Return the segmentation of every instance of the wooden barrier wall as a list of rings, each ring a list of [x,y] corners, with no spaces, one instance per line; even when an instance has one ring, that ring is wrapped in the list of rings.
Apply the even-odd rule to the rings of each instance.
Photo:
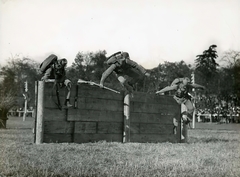
[[[124,114],[126,111],[126,102],[124,106],[124,93],[119,94],[94,86],[83,84],[72,86],[70,103],[75,105],[75,107],[59,110],[56,104],[57,100],[55,89],[53,89],[53,83],[49,82],[44,83],[40,80],[37,85],[44,84],[43,101],[43,107],[40,114],[37,107],[36,120],[36,129],[38,129],[38,120],[42,120],[42,129],[40,132],[36,130],[36,143],[38,144],[43,142],[48,143],[52,142],[57,143],[67,142],[82,143],[102,141],[115,142],[142,142],[140,143],[151,142],[184,142],[186,140],[181,140],[181,127],[179,123],[177,129],[177,134],[173,134],[173,118],[175,117],[180,123],[180,114],[181,110],[179,105],[174,100],[171,96],[159,96],[152,94],[134,92],[134,98],[130,98],[130,105],[129,107],[130,115],[128,120]],[[62,88],[59,93],[62,106],[65,100],[66,92],[65,88]],[[38,85],[37,96],[38,102],[41,102],[41,91]],[[37,137],[42,134],[42,138]],[[123,139],[127,137],[126,141]]]
[[[171,96],[157,96],[153,94],[140,93],[136,93],[130,104],[130,126],[131,142],[180,142],[180,138],[179,133],[176,135],[173,134],[173,118],[176,117],[176,118],[180,117],[180,107]]]

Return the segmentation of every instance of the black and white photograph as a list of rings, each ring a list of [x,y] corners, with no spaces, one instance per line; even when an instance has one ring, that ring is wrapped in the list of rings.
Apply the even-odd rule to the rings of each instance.
[[[0,0],[0,177],[240,177],[240,0]]]

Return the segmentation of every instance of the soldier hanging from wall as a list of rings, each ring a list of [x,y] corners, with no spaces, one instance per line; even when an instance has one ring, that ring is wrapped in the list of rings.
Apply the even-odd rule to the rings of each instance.
[[[61,105],[59,99],[58,90],[64,86],[66,86],[66,87],[68,91],[64,105],[68,108],[73,106],[70,103],[71,84],[71,82],[70,80],[66,78],[66,73],[67,59],[63,58],[64,59],[58,59],[58,57],[56,55],[52,54],[48,57],[41,63],[40,68],[40,72],[45,75],[40,79],[43,81],[45,81],[49,79],[55,79],[54,87],[55,85],[56,87],[56,91],[58,99],[58,106],[61,110]]]
[[[173,98],[175,99],[178,104],[184,104],[186,107],[187,109],[188,110],[182,113],[182,118],[185,123],[188,124],[190,123],[192,119],[192,115],[194,110],[194,108],[192,101],[191,102],[192,96],[189,92],[193,89],[191,88],[196,88],[205,89],[205,87],[197,84],[193,84],[191,83],[189,78],[187,77],[183,77],[185,78],[177,78],[173,81],[171,85],[164,88],[159,91],[156,92],[156,94],[158,94],[173,90],[176,90],[175,94]]]
[[[132,97],[133,97],[133,92],[134,84],[138,82],[140,80],[144,79],[144,75],[145,76],[149,77],[150,75],[142,66],[131,60],[128,53],[126,52],[118,52],[116,53],[115,53],[109,57],[108,58],[107,63],[109,66],[109,67],[102,75],[100,83],[100,87],[104,88],[104,83],[105,81],[111,73],[114,73],[118,79],[118,80],[121,84]]]

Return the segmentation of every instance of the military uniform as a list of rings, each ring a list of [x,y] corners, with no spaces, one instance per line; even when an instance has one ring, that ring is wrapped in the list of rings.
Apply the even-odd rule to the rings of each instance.
[[[183,104],[186,106],[187,110],[187,111],[182,112],[182,117],[185,122],[186,120],[186,123],[189,123],[192,118],[192,114],[194,110],[194,107],[192,102],[191,99],[192,98],[189,92],[193,88],[199,88],[203,89],[206,88],[202,86],[197,84],[191,84],[189,78],[185,77],[186,78],[178,78],[173,81],[171,85],[164,88],[159,91],[155,92],[158,94],[159,93],[163,93],[167,91],[176,90],[175,94],[173,98],[175,99],[178,104]]]
[[[69,102],[70,96],[71,85],[71,81],[70,80],[66,78],[66,73],[65,68],[67,64],[67,60],[65,59],[60,59],[56,61],[49,67],[48,67],[44,73],[44,75],[41,79],[41,80],[46,81],[48,79],[55,79],[55,81],[57,85],[57,90],[59,86],[60,87],[63,87],[64,84],[68,90],[68,93],[66,99],[65,104],[67,107],[71,107],[72,106]]]
[[[114,72],[122,86],[130,93],[134,92],[133,91],[133,85],[140,80],[143,79],[144,75],[146,75],[147,72],[146,71],[142,66],[131,60],[128,53],[126,52],[119,52],[115,55],[113,55],[108,59],[107,64],[111,66],[102,74],[101,82],[100,80],[100,85],[104,86],[103,85],[105,81],[110,74]]]

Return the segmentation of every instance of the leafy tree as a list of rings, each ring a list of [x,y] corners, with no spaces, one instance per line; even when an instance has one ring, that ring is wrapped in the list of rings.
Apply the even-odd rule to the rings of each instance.
[[[215,45],[211,45],[209,48],[209,49],[203,51],[203,54],[199,55],[197,55],[197,59],[195,60],[196,62],[196,68],[201,71],[203,72],[207,72],[207,74],[210,74],[216,71],[218,65],[215,60],[216,60],[217,56],[218,57],[216,49],[217,46]]]
[[[2,116],[6,118],[6,115],[10,108],[16,105],[21,106],[23,106],[23,100],[24,102],[23,95],[21,95],[25,92],[24,89],[24,82],[28,81],[28,98],[29,104],[34,105],[35,85],[35,80],[36,80],[40,79],[37,73],[37,68],[38,64],[32,60],[27,58],[22,59],[17,56],[14,56],[16,57],[10,59],[6,66],[2,67],[2,71],[1,73],[3,77],[3,80],[0,84],[0,95],[1,93],[0,102],[0,107]]]
[[[163,84],[165,76],[165,74],[161,69],[161,65],[159,64],[158,66],[148,71],[149,73],[150,71],[150,76],[147,80],[145,84],[146,87],[146,85],[148,86],[146,90],[146,92],[150,93],[154,93],[161,88],[162,83]]]
[[[72,78],[72,82],[74,82],[78,80],[80,78],[86,80],[99,81],[101,77],[102,72],[104,71],[106,67],[104,63],[106,60],[106,52],[104,51],[100,51],[98,52],[88,52],[84,53],[82,52],[78,52],[75,59],[70,68],[68,68],[68,75],[73,76]]]
[[[171,84],[171,83],[175,78],[184,77],[190,77],[191,70],[190,68],[191,66],[186,64],[184,61],[176,62],[169,62],[165,61],[164,64],[159,64],[158,67],[156,67],[148,71],[151,73],[149,79],[147,79],[147,84],[146,84],[148,87],[147,91],[150,92],[155,92],[160,89],[166,87],[166,86]]]
[[[222,79],[219,81],[221,85],[220,86],[221,94],[225,96],[226,97],[230,95],[230,94],[235,97],[236,95],[239,99],[240,97],[240,52],[238,51],[228,50],[230,51],[225,52],[221,60],[226,62],[226,66],[222,67],[221,71],[221,75],[220,79]]]
[[[3,81],[0,84],[0,119],[5,120],[7,120],[7,113],[15,104],[16,106],[16,100],[17,86],[15,82],[15,76],[14,72],[10,69],[7,69],[3,68],[1,73],[3,77]],[[2,127],[1,124],[0,127]]]
[[[78,79],[89,80],[99,83],[100,80],[103,72],[109,67],[106,63],[107,59],[106,56],[106,51],[104,50],[105,51],[89,52],[85,52],[87,53],[82,52],[78,52],[74,61],[71,67],[68,68],[68,77],[72,79],[70,80],[74,83],[76,83]],[[121,89],[121,86],[114,75],[112,73],[107,80],[106,79],[105,85],[116,89]]]
[[[195,61],[196,65],[196,69],[195,70],[196,74],[198,74],[202,80],[201,84],[205,85],[209,90],[210,92],[214,91],[212,86],[216,83],[212,83],[217,73],[217,67],[220,65],[215,61],[218,57],[216,49],[217,46],[215,45],[211,45],[210,47],[201,54],[196,56],[197,57]]]
[[[190,65],[188,65],[183,61],[179,61],[181,62],[165,62],[163,66],[162,64],[162,69],[166,74],[166,79],[171,82],[176,78],[183,77],[190,77],[191,72],[190,67]]]
[[[0,128],[6,128],[7,112],[8,114],[9,109],[11,109],[16,103],[16,97],[12,95],[15,95],[15,90],[11,88],[4,86],[3,83],[0,83]]]
[[[236,66],[240,65],[240,52],[238,51],[231,50],[224,52],[224,54],[221,60],[226,62],[226,67],[228,68],[232,68]]]

